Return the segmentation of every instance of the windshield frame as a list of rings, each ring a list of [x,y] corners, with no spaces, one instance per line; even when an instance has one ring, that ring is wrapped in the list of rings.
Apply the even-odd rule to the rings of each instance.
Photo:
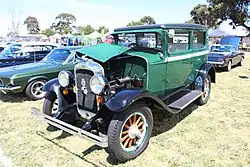
[[[56,48],[52,50],[51,51],[51,52],[44,57],[41,61],[52,61],[56,63],[64,64],[65,61],[72,55],[73,51],[73,50],[62,48]],[[46,59],[56,50],[60,50],[69,51],[70,53],[65,60],[59,61],[57,61],[53,59]]]
[[[161,36],[161,48],[153,47],[140,47],[139,45],[139,48],[146,48],[156,50],[162,52],[164,52],[164,46],[165,48],[164,40],[165,36],[162,29],[144,29],[140,30],[132,30],[122,31],[118,31],[114,32],[111,34],[114,38],[113,44],[118,45],[119,45],[118,42],[118,38],[119,34],[128,34],[145,33],[151,33],[155,34],[155,39],[157,43],[157,37],[160,36]],[[136,46],[135,48],[137,48]]]

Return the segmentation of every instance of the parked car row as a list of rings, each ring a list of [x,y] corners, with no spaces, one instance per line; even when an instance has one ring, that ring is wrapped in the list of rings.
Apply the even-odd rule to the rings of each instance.
[[[208,55],[207,27],[201,25],[193,24],[155,24],[130,27],[116,28],[112,34],[114,38],[113,44],[103,43],[92,46],[82,47],[61,47],[54,49],[46,56],[38,62],[15,66],[7,67],[0,69],[0,90],[5,93],[10,92],[24,92],[31,99],[35,100],[44,98],[43,109],[32,108],[32,114],[39,117],[50,125],[74,135],[83,137],[104,148],[113,158],[123,162],[136,158],[147,148],[153,129],[154,108],[173,114],[178,114],[190,104],[194,102],[200,105],[206,104],[210,98],[211,90],[211,84],[216,82],[216,70],[214,64],[218,65],[217,61],[221,62],[218,67],[228,66],[229,61],[233,65],[238,63],[238,59],[234,58],[239,55],[244,59],[244,54],[237,54],[231,46],[214,45]],[[120,40],[127,36],[133,43],[125,46]],[[80,127],[75,125],[81,119],[85,120]]]

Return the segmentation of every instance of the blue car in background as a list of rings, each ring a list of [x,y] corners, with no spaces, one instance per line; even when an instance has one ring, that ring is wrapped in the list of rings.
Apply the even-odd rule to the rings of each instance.
[[[6,46],[6,48],[4,48],[0,54],[0,68],[17,65],[25,64],[29,63],[33,63],[41,60],[49,53],[55,48],[56,48],[59,46],[56,44],[44,42],[25,42],[23,43],[12,43]]]
[[[220,44],[215,44],[210,47],[210,51],[208,55],[208,63],[214,64],[216,68],[222,68],[227,71],[231,71],[232,67],[237,65],[242,66],[243,66],[245,53],[238,50],[240,41],[240,38],[238,37],[225,37],[221,39]]]

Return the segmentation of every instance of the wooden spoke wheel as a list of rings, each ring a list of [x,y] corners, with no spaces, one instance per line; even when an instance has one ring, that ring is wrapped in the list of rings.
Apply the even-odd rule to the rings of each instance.
[[[134,104],[124,111],[120,113],[114,114],[109,126],[108,131],[108,152],[112,158],[121,162],[125,162],[129,160],[133,159],[142,153],[146,148],[149,142],[151,135],[153,127],[153,116],[151,110],[143,103]]]
[[[120,135],[121,145],[125,151],[133,151],[137,149],[135,148],[138,148],[142,142],[145,136],[147,127],[148,126],[145,117],[140,113],[135,113],[131,115],[130,115],[128,119],[126,120],[124,124]]]

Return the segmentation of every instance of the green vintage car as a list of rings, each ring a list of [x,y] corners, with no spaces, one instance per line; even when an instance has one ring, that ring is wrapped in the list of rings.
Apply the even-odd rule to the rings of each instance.
[[[45,57],[41,61],[36,63],[32,63],[21,65],[8,67],[0,69],[0,90],[5,94],[10,92],[14,93],[18,93],[25,92],[27,97],[33,100],[37,100],[43,98],[44,94],[45,94],[42,90],[43,85],[48,81],[52,79],[57,77],[58,73],[62,70],[68,70],[73,72],[74,66],[78,61],[75,56],[76,56],[72,51],[83,48],[81,47],[75,47],[66,47],[58,48],[53,50]]]
[[[153,128],[153,119],[155,108],[159,109],[164,113],[178,114],[191,103],[195,102],[199,105],[203,105],[207,103],[209,99],[211,90],[211,83],[215,81],[215,69],[213,65],[207,63],[208,55],[208,43],[207,28],[201,25],[191,24],[156,24],[131,27],[127,27],[115,29],[112,35],[114,38],[114,44],[108,44],[104,43],[84,48],[77,51],[77,53],[85,56],[84,60],[77,64],[74,69],[74,74],[66,70],[60,72],[57,79],[49,81],[43,88],[46,93],[43,109],[43,113],[36,108],[32,108],[32,114],[40,117],[52,126],[87,139],[102,147],[106,148],[107,152],[114,158],[122,162],[135,158],[145,150],[149,142]],[[56,113],[51,113],[51,107],[53,103],[58,98],[59,104],[59,108]],[[81,118],[87,120],[79,127],[74,123]]]

